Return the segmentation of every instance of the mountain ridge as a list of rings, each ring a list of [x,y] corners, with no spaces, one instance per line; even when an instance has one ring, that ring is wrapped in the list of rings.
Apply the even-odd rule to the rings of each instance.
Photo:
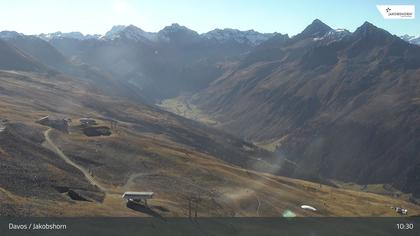
[[[201,37],[198,33],[178,25],[171,25],[151,39],[144,37],[145,32],[134,26],[116,27],[109,39],[80,39],[80,34],[52,37],[48,42],[12,32],[4,32],[4,40],[0,39],[0,70],[0,89],[1,93],[0,150],[1,178],[0,201],[7,203],[0,210],[2,215],[69,216],[89,215],[114,216],[146,216],[147,212],[138,212],[121,203],[121,195],[127,191],[153,191],[156,197],[148,201],[150,208],[162,216],[186,217],[191,209],[191,199],[200,199],[199,216],[279,216],[289,209],[299,216],[397,216],[389,206],[398,206],[409,209],[409,214],[417,215],[420,209],[415,203],[420,195],[419,118],[420,71],[419,48],[368,24],[361,26],[356,33],[333,29],[319,20],[315,21],[296,36],[276,34],[256,45],[236,31],[216,32],[215,40]],[[200,109],[210,115],[217,129],[162,110],[153,104],[164,99],[181,95],[191,100],[193,106],[186,105],[187,109]],[[88,136],[81,118],[94,118],[96,124],[88,128],[108,130],[103,136]],[[39,119],[46,116],[58,123],[64,123],[68,132],[53,129]],[[381,185],[390,196],[362,192]],[[338,182],[358,183],[357,191],[344,190]],[[301,209],[302,203],[316,207],[316,212]],[[53,65],[62,55],[65,59],[61,67]],[[70,158],[76,169],[65,163]],[[225,33],[232,37],[238,40],[226,40]],[[104,188],[95,188],[96,179]],[[172,110],[179,111],[179,106],[175,103]]]
[[[59,31],[54,33],[46,33],[40,34],[37,36],[47,41],[66,38],[70,39],[85,40],[95,39],[114,40],[121,37],[121,34],[127,34],[131,36],[124,35],[124,37],[134,40],[145,40],[141,38],[145,38],[151,41],[164,40],[169,40],[165,35],[171,32],[180,31],[189,32],[193,35],[196,34],[201,38],[224,41],[233,40],[239,43],[249,43],[253,45],[257,45],[277,33],[260,33],[254,30],[246,30],[242,31],[240,30],[227,28],[223,29],[215,29],[208,32],[199,34],[192,30],[184,26],[182,26],[176,23],[174,23],[156,32],[147,32],[134,25],[115,25],[103,35],[96,34],[92,35],[83,35],[82,33],[78,32],[63,33]]]
[[[416,167],[420,162],[415,154],[406,150],[420,150],[414,147],[418,141],[413,133],[416,128],[419,108],[415,101],[420,93],[420,47],[407,43],[398,37],[367,22],[362,25],[353,33],[335,41],[312,40],[323,36],[330,32],[330,28],[315,20],[315,26],[306,29],[295,37],[281,39],[274,44],[269,41],[263,43],[250,52],[248,56],[241,60],[206,89],[195,94],[191,102],[202,110],[212,114],[219,123],[218,127],[251,141],[276,145],[278,154],[298,164],[291,176],[311,179],[332,178],[361,183],[372,183],[389,182],[407,192],[420,196],[420,189],[413,185]],[[399,160],[409,164],[405,167],[392,165]],[[379,166],[377,169],[368,167]],[[364,138],[370,137],[371,141]]]
[[[398,134],[401,140],[406,139],[412,133],[403,134],[393,130],[397,124],[391,118],[388,109],[396,109],[397,104],[408,110],[415,109],[409,99],[415,93],[402,80],[400,86],[411,93],[401,94],[394,83],[403,75],[416,86],[416,81],[413,76],[420,67],[419,47],[408,43],[396,36],[367,22],[351,33],[345,30],[334,30],[317,18],[299,34],[292,36],[276,34],[254,46],[248,43],[227,41],[222,38],[215,40],[202,39],[198,33],[178,24],[173,24],[156,33],[151,40],[143,36],[146,32],[132,25],[116,27],[114,33],[122,33],[132,37],[117,37],[111,40],[100,40],[54,39],[49,42],[65,56],[100,69],[110,75],[114,83],[122,84],[123,88],[142,95],[152,103],[184,93],[195,93],[193,102],[205,110],[218,116],[223,127],[237,135],[258,142],[268,142],[282,140],[283,150],[304,166],[312,162],[298,152],[314,138],[304,138],[304,134],[315,132],[317,127],[327,136],[335,136],[334,132],[326,128],[330,123],[347,132],[349,125],[363,133],[363,125],[369,125],[366,129],[377,130],[370,126],[390,126],[389,132]],[[378,95],[385,92],[402,99],[388,108],[377,105],[376,110],[381,116],[368,112],[364,115],[361,111],[377,103],[382,104],[379,99],[388,99]],[[358,182],[386,180],[386,176],[371,176],[366,169],[362,177],[351,176]],[[398,169],[401,173],[395,183],[402,189],[405,182],[401,179],[411,175],[411,170],[403,171]],[[314,175],[318,171],[314,170],[309,174],[303,172],[304,167],[296,167],[296,176]],[[408,121],[400,125],[405,127],[416,120],[411,113],[406,112]],[[216,35],[226,33],[235,35],[239,31],[227,29],[218,31]],[[322,173],[327,177],[340,177],[338,173]],[[19,34],[7,32],[6,37],[23,37]],[[395,154],[390,154],[385,158],[395,158]],[[361,144],[357,144],[362,149],[366,148]],[[378,144],[373,152],[380,149]],[[342,161],[349,161],[346,156]],[[375,136],[379,141],[383,138]],[[373,94],[378,93],[376,99]]]
[[[420,45],[420,36],[413,36],[405,34],[405,35],[400,36],[400,38],[408,42],[413,44]]]

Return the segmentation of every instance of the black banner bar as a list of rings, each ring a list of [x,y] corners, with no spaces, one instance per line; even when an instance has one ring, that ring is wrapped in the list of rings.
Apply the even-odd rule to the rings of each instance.
[[[420,235],[420,218],[411,217],[391,218],[199,218],[195,219],[183,218],[14,218],[0,217],[0,235],[38,235],[43,236],[54,235],[77,236],[89,235],[98,236],[130,236],[134,235],[161,236],[171,235],[188,236],[238,235],[251,236],[278,236],[282,235],[289,236],[343,236],[378,235],[383,236],[392,235]]]

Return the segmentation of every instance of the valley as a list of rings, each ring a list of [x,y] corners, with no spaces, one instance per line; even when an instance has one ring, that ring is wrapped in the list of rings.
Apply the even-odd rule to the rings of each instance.
[[[219,145],[216,154],[204,151],[190,143],[162,131],[161,126],[171,129],[184,129],[189,122],[169,113],[162,113],[146,106],[139,107],[126,101],[125,107],[118,106],[118,127],[111,136],[88,137],[82,133],[77,122],[81,114],[89,114],[103,124],[107,124],[106,120],[101,120],[102,112],[84,104],[88,101],[93,101],[98,94],[88,93],[76,93],[82,89],[77,85],[70,94],[68,86],[58,88],[61,97],[66,98],[73,93],[65,112],[55,113],[33,105],[34,101],[42,101],[44,96],[51,98],[55,95],[49,88],[51,83],[60,86],[59,77],[52,80],[40,74],[33,74],[2,71],[0,83],[4,91],[13,91],[13,96],[3,93],[0,106],[8,110],[7,114],[8,124],[5,131],[0,134],[1,138],[2,176],[8,176],[5,180],[15,178],[28,178],[32,180],[13,187],[3,182],[0,197],[3,203],[1,209],[2,215],[26,214],[42,216],[150,216],[150,212],[140,212],[127,208],[121,197],[122,193],[129,190],[154,191],[157,197],[149,202],[152,211],[161,216],[188,217],[188,198],[200,198],[198,216],[281,216],[287,209],[299,216],[392,216],[396,214],[390,207],[396,205],[410,209],[410,214],[420,214],[420,207],[399,199],[327,186],[300,180],[291,179],[251,170],[224,161],[221,152],[228,150],[234,141],[225,142],[226,137],[219,136],[215,139],[226,143],[225,149]],[[72,119],[69,134],[34,123],[38,118],[46,114],[67,117]],[[265,153],[252,145],[244,143],[234,149],[244,150],[234,155],[244,161],[248,157]],[[219,135],[200,131],[200,125],[196,124],[184,131],[185,139],[193,135]],[[28,165],[36,165],[41,171],[20,172],[20,177],[11,176],[10,168],[24,168]],[[63,191],[57,191],[66,188],[75,192],[85,200],[72,199]],[[314,205],[319,211],[314,213],[299,209],[302,204]],[[14,142],[20,146],[19,150],[24,150],[33,154],[14,153],[12,146]],[[58,96],[53,99],[44,100],[43,105],[55,107]],[[101,96],[101,102],[97,102],[98,107],[109,101],[111,108],[113,102],[105,96]],[[48,153],[48,159],[35,156],[35,152]],[[26,102],[16,103],[17,96],[24,96],[27,98],[17,100]],[[12,137],[17,141],[6,144]],[[63,183],[59,180],[63,178],[69,179]],[[47,178],[51,185],[41,180]],[[242,145],[248,145],[247,150],[243,149]],[[29,78],[24,80],[18,78],[22,76]],[[30,192],[21,192],[18,188]],[[30,89],[36,85],[37,90]],[[123,118],[130,117],[130,121]],[[64,177],[71,175],[76,177]]]
[[[420,111],[418,100],[420,85],[419,81],[420,65],[420,48],[416,45],[410,44],[367,21],[352,33],[346,31],[333,29],[319,20],[315,20],[298,35],[290,38],[282,35],[277,35],[258,46],[235,64],[226,69],[225,73],[210,84],[207,88],[196,93],[188,98],[190,105],[212,116],[218,123],[218,128],[272,151],[297,165],[279,172],[284,175],[315,181],[334,179],[345,182],[352,182],[360,185],[379,184],[390,184],[395,188],[418,198],[420,193],[418,188],[419,152],[418,123]]]
[[[188,97],[181,96],[169,99],[162,100],[161,103],[157,104],[156,105],[169,112],[171,112],[180,116],[206,124],[210,126],[217,127],[217,121],[208,114],[205,114],[202,110],[198,109],[195,105],[191,104]]]
[[[0,216],[75,216],[157,217],[192,217],[192,212],[197,212],[198,217],[315,217],[401,216],[394,208],[408,209],[408,216],[420,216],[419,193],[419,101],[420,47],[409,43],[367,22],[353,32],[333,29],[319,20],[315,20],[300,33],[294,36],[278,33],[261,33],[251,30],[218,29],[200,34],[178,24],[172,24],[155,33],[143,31],[135,26],[116,26],[103,36],[84,36],[80,34],[23,35],[16,32],[0,32]],[[154,192],[147,206],[123,201],[122,194],[127,191]]]
[[[183,117],[207,124],[218,129],[222,124],[214,120],[214,118],[211,118],[209,114],[204,114],[204,112],[194,105],[190,103],[192,103],[192,99],[189,97],[175,97],[177,98],[167,99],[162,102],[158,106],[168,111]],[[330,182],[337,187],[352,190],[378,194],[390,196],[396,196],[401,199],[414,202],[418,204],[420,201],[418,197],[414,197],[411,193],[405,193],[400,191],[388,183],[379,184],[371,184],[363,185],[355,183],[349,182],[345,182],[333,179],[327,179],[326,181]],[[257,142],[253,143],[257,146],[270,152],[275,152],[279,148],[281,144],[287,137],[286,136],[276,140],[267,140],[259,143]],[[290,160],[285,160],[293,166],[298,164]]]

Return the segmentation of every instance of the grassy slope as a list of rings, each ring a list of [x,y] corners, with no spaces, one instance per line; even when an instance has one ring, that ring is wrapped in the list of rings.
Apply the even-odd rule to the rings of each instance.
[[[48,114],[70,117],[74,121],[68,135],[54,130],[50,136],[67,156],[90,171],[95,178],[107,187],[107,194],[103,202],[83,202],[71,200],[59,193],[49,193],[48,197],[36,196],[25,196],[0,186],[0,199],[3,203],[0,209],[0,214],[21,215],[58,215],[69,216],[86,215],[119,216],[148,215],[126,208],[120,194],[127,190],[156,192],[156,197],[149,202],[155,213],[165,216],[188,216],[188,199],[194,197],[201,199],[198,208],[198,216],[280,216],[288,209],[301,216],[394,216],[391,206],[400,206],[408,208],[411,214],[420,214],[420,207],[404,201],[386,196],[324,186],[314,183],[270,175],[243,169],[220,160],[224,150],[243,148],[233,140],[228,141],[227,137],[192,126],[177,117],[143,105],[103,95],[98,91],[93,91],[83,82],[68,78],[46,78],[42,75],[26,74],[13,74],[1,72],[0,77],[0,110],[1,118],[6,118],[12,123],[22,123],[35,130],[45,130],[45,127],[37,125],[34,121],[41,116]],[[84,116],[100,117],[111,116],[118,120],[118,127],[110,137],[87,137],[82,134],[76,120]],[[213,139],[221,139],[227,145],[206,147],[196,146],[196,140],[188,140],[198,136],[198,132],[201,136],[207,134]],[[302,204],[312,205],[320,210],[314,213],[299,209]],[[11,156],[0,146],[0,163]],[[37,186],[41,191],[51,191],[51,189]],[[247,157],[245,150],[236,154]],[[86,183],[80,173],[78,181]],[[107,121],[99,119],[101,123],[106,125]],[[211,150],[220,148],[219,152]]]
[[[208,115],[203,112],[198,108],[194,105],[188,102],[188,98],[180,96],[178,97],[163,100],[162,102],[157,105],[160,107],[168,111],[184,117],[190,119],[204,123],[213,126],[217,126],[218,122],[214,119]]]

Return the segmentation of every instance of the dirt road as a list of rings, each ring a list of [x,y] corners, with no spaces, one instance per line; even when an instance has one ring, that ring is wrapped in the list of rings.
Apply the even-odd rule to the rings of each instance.
[[[52,129],[50,128],[44,132],[46,143],[55,153],[67,163],[71,165],[81,171],[85,177],[91,184],[96,186],[102,191],[106,194],[107,192],[107,188],[106,188],[94,179],[94,177],[90,174],[88,170],[74,162],[63,153],[54,143],[51,139],[49,135],[49,134]]]

